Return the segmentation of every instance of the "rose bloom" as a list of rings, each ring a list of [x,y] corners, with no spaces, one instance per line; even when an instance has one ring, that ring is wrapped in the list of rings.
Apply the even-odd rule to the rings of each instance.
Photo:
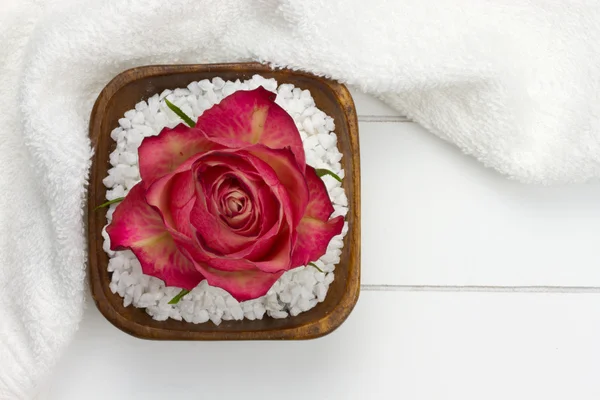
[[[307,264],[323,255],[332,237],[341,233],[344,221],[342,216],[330,219],[333,209],[325,186],[312,167],[306,165],[302,141],[292,118],[274,102],[276,95],[262,88],[251,91],[238,91],[203,113],[193,128],[181,124],[172,129],[165,128],[157,136],[145,138],[139,148],[139,163],[141,182],[134,186],[115,210],[111,224],[107,228],[113,250],[131,249],[140,262],[144,273],[164,280],[167,285],[191,290],[204,278],[211,285],[223,288],[239,301],[262,297],[278,278],[289,269]]]

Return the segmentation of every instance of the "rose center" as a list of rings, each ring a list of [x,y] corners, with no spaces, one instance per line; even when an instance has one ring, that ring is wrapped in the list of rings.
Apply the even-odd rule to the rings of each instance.
[[[252,200],[248,194],[245,186],[235,177],[231,176],[226,176],[218,185],[217,193],[215,193],[218,199],[216,204],[219,204],[219,213],[225,222],[231,225],[238,225],[248,218],[252,210]]]
[[[227,209],[225,213],[229,216],[234,216],[240,214],[244,209],[247,203],[247,197],[245,196],[240,197],[232,195],[227,198],[226,203],[227,205]]]

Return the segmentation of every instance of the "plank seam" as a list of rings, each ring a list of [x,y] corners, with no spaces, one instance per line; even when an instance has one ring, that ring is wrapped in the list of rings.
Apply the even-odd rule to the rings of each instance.
[[[452,286],[430,285],[386,285],[364,284],[360,286],[362,291],[390,291],[413,292],[481,292],[520,293],[596,293],[600,294],[600,287],[574,286],[482,286]]]

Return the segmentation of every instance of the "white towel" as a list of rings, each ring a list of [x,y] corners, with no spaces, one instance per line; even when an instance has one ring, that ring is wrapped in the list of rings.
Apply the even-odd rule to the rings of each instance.
[[[148,64],[256,60],[309,71],[347,82],[380,97],[439,136],[507,176],[527,182],[543,183],[580,182],[600,177],[600,85],[600,10],[598,1],[512,0],[302,0],[214,0],[0,0],[0,228],[0,399],[29,398],[35,394],[75,332],[82,314],[86,255],[82,211],[91,150],[86,132],[92,104],[102,87],[115,75],[130,67]]]

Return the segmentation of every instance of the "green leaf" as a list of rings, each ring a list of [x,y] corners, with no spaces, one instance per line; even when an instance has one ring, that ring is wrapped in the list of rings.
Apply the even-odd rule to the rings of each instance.
[[[185,289],[183,289],[174,297],[167,303],[170,304],[177,304],[185,295],[189,293],[189,291]]]
[[[331,171],[326,169],[315,169],[316,174],[320,177],[321,177],[325,175],[329,175],[331,176],[339,182],[342,182],[342,180],[338,175]]]
[[[325,272],[314,263],[312,262],[307,263],[311,266],[312,266],[320,272],[323,273]]]
[[[106,202],[94,208],[94,211],[108,206],[115,203],[122,201],[124,198],[125,197],[120,197]]]
[[[169,108],[183,120],[188,126],[193,128],[196,125],[194,121],[188,116],[178,107],[172,103],[166,98],[165,97],[165,102]]]

